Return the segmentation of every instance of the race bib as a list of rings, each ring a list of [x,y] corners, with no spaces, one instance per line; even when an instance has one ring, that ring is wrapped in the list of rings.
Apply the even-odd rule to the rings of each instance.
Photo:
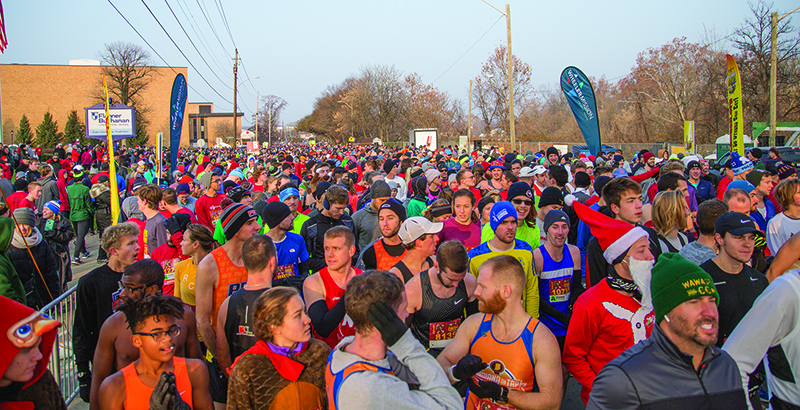
[[[47,220],[46,224],[45,225],[45,231],[49,231],[53,229],[54,223],[54,221],[52,220]]]
[[[455,336],[461,322],[461,318],[460,318],[447,322],[437,322],[429,324],[429,347],[433,349],[443,349],[448,345]]]
[[[276,268],[274,279],[278,280],[286,278],[290,276],[294,276],[295,272],[294,271],[294,265],[290,264],[286,264],[288,265],[283,265]]]
[[[476,409],[481,410],[516,410],[515,406],[509,405],[503,405],[495,403],[488,399],[478,399]]]
[[[551,279],[549,282],[549,299],[550,303],[565,302],[569,300],[570,293],[571,289],[571,277],[565,277],[558,279]]]

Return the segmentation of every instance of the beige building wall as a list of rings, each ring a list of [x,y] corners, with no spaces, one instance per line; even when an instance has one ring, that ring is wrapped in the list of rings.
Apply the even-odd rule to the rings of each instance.
[[[2,120],[4,125],[11,123],[15,131],[23,114],[27,115],[33,130],[41,122],[45,112],[50,111],[62,132],[68,116],[71,110],[76,110],[82,122],[85,118],[84,108],[102,101],[95,97],[102,94],[102,67],[95,66],[0,64],[0,104],[2,104]],[[165,145],[169,147],[169,115],[172,84],[177,73],[182,73],[189,80],[186,67],[177,67],[173,69],[166,67],[154,67],[154,71],[149,85],[142,91],[140,98],[144,109],[148,110],[150,144],[155,146],[155,139],[158,132],[163,132]],[[199,105],[187,103],[185,112],[181,137],[181,147],[189,147],[189,137],[188,114],[197,113]],[[9,130],[4,129],[4,142],[9,143]]]

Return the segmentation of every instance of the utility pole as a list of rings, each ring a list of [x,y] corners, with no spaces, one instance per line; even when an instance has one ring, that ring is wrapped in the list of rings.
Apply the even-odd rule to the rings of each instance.
[[[237,84],[238,61],[239,61],[238,54],[238,49],[235,49],[235,54],[233,70],[234,78],[234,85],[233,108],[233,141],[232,145],[234,150],[237,148],[236,140],[237,111],[237,90],[238,82]]]
[[[469,100],[468,107],[469,105],[468,116],[468,143],[472,143],[471,135],[472,125],[472,95],[473,81],[471,78],[470,82],[469,91]]]
[[[257,100],[255,118],[255,131],[256,143],[258,144],[259,139],[258,138],[258,124],[259,102],[259,93],[257,90]]]
[[[271,106],[268,106],[268,144],[270,148],[272,146],[271,141],[271,132],[272,124],[271,119],[272,111]]]
[[[776,128],[776,122],[777,112],[776,113],[777,98],[777,27],[780,20],[800,9],[800,7],[798,7],[787,13],[786,13],[779,17],[776,11],[771,14],[771,43],[770,76],[770,92],[769,96],[770,112],[769,141],[769,146],[775,146]]]
[[[514,102],[513,73],[513,69],[511,33],[511,28],[510,5],[506,3],[507,38],[508,58],[508,85],[509,93],[508,97],[509,101],[509,121],[510,139],[512,150],[515,148],[515,125]]]

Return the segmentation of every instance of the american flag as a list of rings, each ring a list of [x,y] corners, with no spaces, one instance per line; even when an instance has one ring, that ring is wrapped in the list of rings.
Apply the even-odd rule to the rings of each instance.
[[[6,48],[8,44],[5,29],[5,24],[2,6],[2,2],[0,0],[0,53],[2,53]]]

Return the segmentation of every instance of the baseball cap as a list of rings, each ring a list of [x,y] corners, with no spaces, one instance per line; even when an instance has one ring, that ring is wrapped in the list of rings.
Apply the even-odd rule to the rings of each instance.
[[[410,244],[421,237],[426,234],[432,234],[439,233],[443,227],[443,223],[434,223],[423,217],[416,216],[406,219],[401,226],[398,234],[403,244],[406,245]]]
[[[533,168],[533,175],[536,176],[543,174],[547,172],[547,168],[541,165],[537,165],[537,166]]]
[[[732,189],[742,189],[748,194],[754,190],[755,186],[746,180],[737,180],[729,183],[728,187],[727,187],[726,191]]]
[[[756,226],[754,221],[748,216],[742,213],[736,212],[727,212],[718,218],[715,225],[715,233],[720,234],[730,233],[731,235],[740,236],[753,232],[757,232],[759,231]]]
[[[530,167],[522,167],[520,171],[519,176],[520,178],[524,178],[531,177],[535,176],[533,169]]]

